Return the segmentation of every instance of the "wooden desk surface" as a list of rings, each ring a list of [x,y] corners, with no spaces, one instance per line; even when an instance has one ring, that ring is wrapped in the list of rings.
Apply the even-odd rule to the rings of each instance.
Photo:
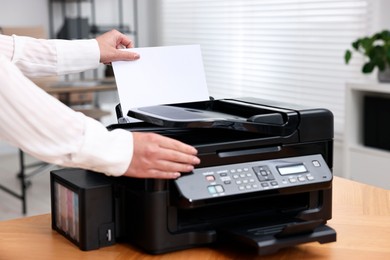
[[[340,259],[371,259],[390,259],[390,191],[377,188],[340,178],[335,177],[334,182],[333,219],[327,223],[337,231],[337,242],[326,244],[310,243],[282,250],[276,254],[268,256],[260,257],[237,247],[212,246],[191,249],[155,256],[146,254],[128,244],[118,244],[92,251],[85,252],[80,250],[72,243],[51,229],[51,223],[50,214],[0,222],[0,259],[102,259],[106,260],[113,259],[184,259],[188,260],[211,259]]]

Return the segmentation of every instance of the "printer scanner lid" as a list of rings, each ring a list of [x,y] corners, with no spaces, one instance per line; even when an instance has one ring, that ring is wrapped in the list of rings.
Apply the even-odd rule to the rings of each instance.
[[[235,130],[262,134],[286,136],[291,134],[297,129],[299,121],[299,116],[298,112],[294,110],[264,105],[253,101],[241,99],[222,99],[218,100],[212,100],[195,102],[171,104],[143,107],[130,109],[127,115],[134,118],[156,125],[165,127],[186,128],[219,128]]]

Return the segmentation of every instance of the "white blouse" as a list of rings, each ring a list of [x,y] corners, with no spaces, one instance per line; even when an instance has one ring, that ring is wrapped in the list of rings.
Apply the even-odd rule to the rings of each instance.
[[[0,35],[0,139],[4,140],[43,161],[61,166],[82,168],[101,172],[107,175],[120,176],[126,171],[131,161],[133,150],[133,141],[131,133],[120,129],[109,131],[99,122],[71,109],[41,89],[26,77],[57,75],[78,72],[95,68],[99,65],[100,53],[97,41],[93,39],[68,41],[64,40],[46,40],[20,36],[10,36]]]

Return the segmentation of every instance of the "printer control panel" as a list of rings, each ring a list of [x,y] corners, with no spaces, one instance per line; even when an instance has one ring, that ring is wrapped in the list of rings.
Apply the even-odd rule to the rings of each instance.
[[[332,180],[332,173],[324,160],[320,154],[311,155],[286,158],[243,163],[209,167],[195,169],[191,174],[180,177],[175,182],[181,194],[190,201],[193,201],[223,196],[235,195],[239,194],[285,188],[317,183],[328,182]]]

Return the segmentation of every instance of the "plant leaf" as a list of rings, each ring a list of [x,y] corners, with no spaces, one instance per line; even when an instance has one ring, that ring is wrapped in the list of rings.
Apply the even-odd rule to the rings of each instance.
[[[373,47],[373,42],[375,41],[371,38],[366,37],[364,38],[363,38],[361,42],[361,46],[365,51],[365,55],[367,55],[368,56],[370,52]]]
[[[390,32],[387,30],[383,30],[381,33],[381,39],[383,39],[385,41],[389,41],[390,39]]]
[[[372,37],[374,40],[383,39],[382,37],[383,37],[382,31],[381,33],[377,32],[379,33],[375,33]]]
[[[387,49],[386,58],[385,57],[386,60],[388,65],[390,66],[390,48]]]
[[[361,40],[359,39],[357,40],[351,44],[354,49],[357,50],[358,50],[361,42]]]
[[[349,62],[352,57],[352,52],[350,50],[346,50],[344,57],[345,63],[348,64],[349,64]]]
[[[376,65],[377,65],[380,71],[383,71],[384,70],[386,65],[385,66],[385,62],[382,58],[382,60],[379,60]]]
[[[371,73],[373,70],[375,66],[375,65],[370,62],[366,63],[365,63],[362,68],[362,72],[365,73]]]
[[[378,45],[376,46],[375,46],[369,51],[368,56],[374,63],[376,63],[380,60],[383,60],[383,57],[385,57],[385,51],[383,47],[384,46]]]

